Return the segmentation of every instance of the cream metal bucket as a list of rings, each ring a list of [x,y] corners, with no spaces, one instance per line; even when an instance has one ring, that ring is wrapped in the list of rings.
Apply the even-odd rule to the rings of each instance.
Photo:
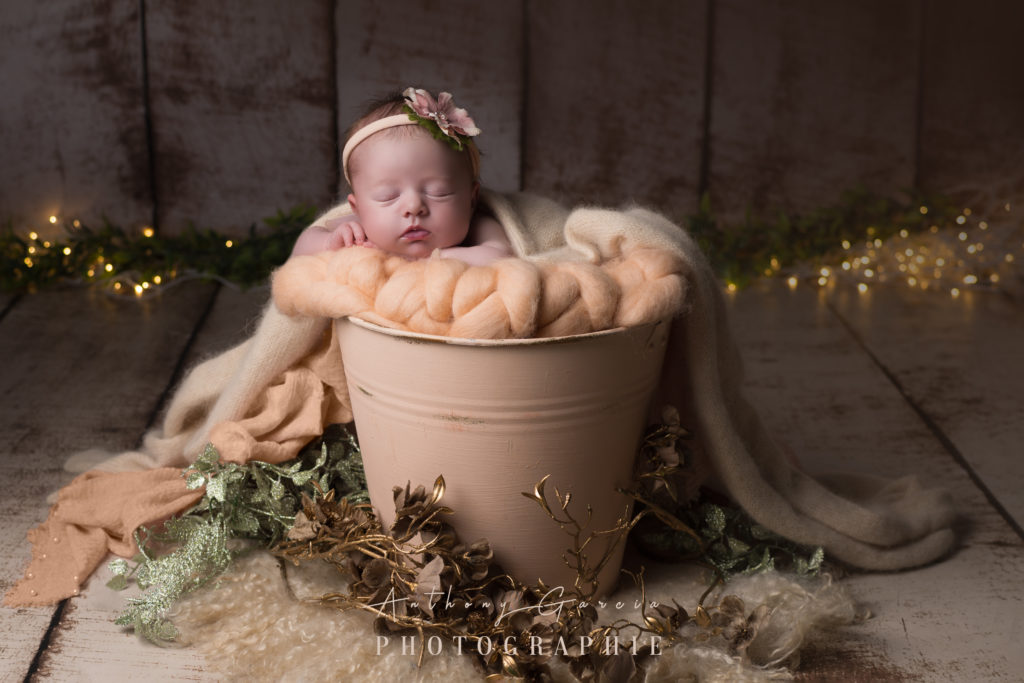
[[[530,585],[540,578],[549,586],[571,588],[576,575],[562,560],[573,540],[536,503],[523,496],[548,474],[547,497],[555,510],[554,489],[573,494],[569,509],[581,523],[587,520],[586,505],[593,507],[593,516],[583,535],[610,528],[631,508],[627,497],[615,490],[630,484],[634,459],[648,413],[648,405],[659,378],[670,325],[665,322],[559,338],[499,340],[461,339],[397,331],[352,318],[335,321],[372,503],[387,526],[394,520],[393,486],[424,485],[429,491],[437,475],[443,475],[447,486],[443,503],[455,511],[450,520],[465,543],[486,537],[503,569]],[[599,578],[599,593],[606,593],[616,584],[624,543],[620,542]],[[592,564],[608,545],[595,541],[589,555]]]

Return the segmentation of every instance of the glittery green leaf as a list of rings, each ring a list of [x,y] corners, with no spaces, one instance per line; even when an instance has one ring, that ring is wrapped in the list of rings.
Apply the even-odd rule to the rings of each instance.
[[[211,499],[220,502],[224,502],[226,495],[227,478],[223,476],[217,476],[209,479],[206,486],[206,493]]]
[[[274,480],[270,487],[270,495],[273,500],[280,500],[285,494],[285,488],[283,483],[279,480]],[[293,478],[293,482],[297,483]]]
[[[729,549],[732,554],[742,554],[750,551],[750,545],[736,538],[729,537],[725,540]]]
[[[118,591],[125,590],[128,586],[128,581],[126,575],[116,575],[109,580],[106,584],[107,587],[113,590]]]
[[[305,471],[294,474],[291,478],[292,483],[296,486],[300,487],[306,485],[311,479],[314,473],[313,469],[308,471]]]
[[[196,470],[207,471],[213,470],[218,464],[219,458],[219,453],[212,444],[208,444],[204,449],[203,453],[199,455],[193,466]]]
[[[229,522],[229,528],[234,531],[243,536],[252,536],[258,533],[260,528],[260,524],[254,515],[239,514],[232,517]]]
[[[717,537],[724,531],[726,523],[725,513],[721,508],[715,505],[709,505],[705,516],[707,533],[708,537]]]

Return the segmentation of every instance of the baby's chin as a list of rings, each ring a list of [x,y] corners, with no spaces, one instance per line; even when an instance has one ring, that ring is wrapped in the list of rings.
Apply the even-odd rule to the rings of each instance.
[[[393,252],[411,260],[417,260],[430,257],[434,250],[440,247],[429,240],[423,240],[405,244],[401,244],[399,249]]]

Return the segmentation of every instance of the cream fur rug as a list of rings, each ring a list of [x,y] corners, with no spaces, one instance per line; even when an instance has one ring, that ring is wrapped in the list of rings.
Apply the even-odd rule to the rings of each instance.
[[[455,644],[434,642],[433,654],[425,653],[422,667],[417,669],[418,645],[393,633],[385,645],[373,631],[371,616],[359,611],[344,612],[312,602],[322,593],[344,590],[345,582],[335,569],[325,564],[283,565],[266,552],[257,551],[238,560],[234,568],[216,586],[185,597],[170,616],[181,633],[180,640],[202,652],[211,667],[230,680],[301,681],[343,680],[361,681],[481,681],[485,675],[472,656],[455,654]],[[827,577],[805,580],[772,572],[736,579],[714,592],[704,604],[714,606],[724,594],[741,597],[749,610],[762,603],[768,607],[768,615],[743,657],[730,655],[723,639],[717,637],[703,644],[671,647],[647,660],[644,681],[720,682],[790,680],[793,674],[783,666],[799,662],[799,649],[818,629],[859,619],[847,593]],[[661,565],[648,569],[647,598],[671,605],[672,599],[692,610],[709,581],[692,565]],[[602,624],[621,618],[639,621],[639,590],[626,578],[600,611]],[[575,681],[564,661],[551,659],[553,681]]]

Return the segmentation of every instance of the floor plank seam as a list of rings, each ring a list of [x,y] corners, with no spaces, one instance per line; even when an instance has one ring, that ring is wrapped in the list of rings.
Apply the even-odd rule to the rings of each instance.
[[[21,299],[23,295],[19,294],[19,295],[14,296],[0,312],[0,323],[7,315]]]
[[[895,388],[932,434],[982,493],[987,500],[1022,541],[1024,541],[1024,530],[988,487],[953,442],[933,419],[912,397],[892,371],[887,368],[840,312],[826,299],[825,304],[829,311],[834,315],[864,352]]]
[[[59,625],[66,607],[69,601],[69,597],[60,601],[55,609],[50,622],[40,642],[40,644],[24,678],[22,683],[30,683],[34,675],[38,673],[42,658],[49,646],[54,633]]]
[[[216,283],[205,308],[200,315],[180,353],[177,361],[170,375],[168,382],[158,398],[135,447],[141,447],[146,433],[153,427],[170,396],[173,390],[177,385],[184,373],[186,360],[200,333],[207,321],[223,288],[220,283]]]

